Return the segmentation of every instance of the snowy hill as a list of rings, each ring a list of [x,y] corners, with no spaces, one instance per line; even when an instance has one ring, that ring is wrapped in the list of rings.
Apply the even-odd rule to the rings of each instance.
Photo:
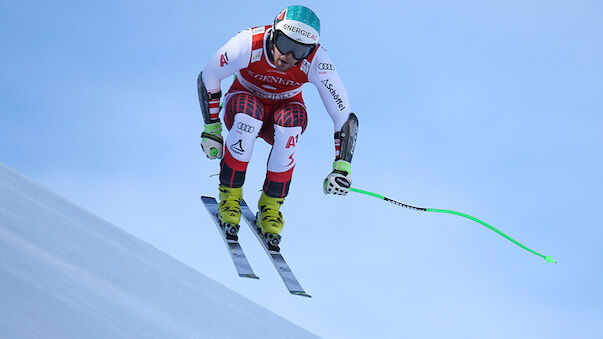
[[[114,226],[33,183],[0,163],[0,337],[5,338],[279,338],[310,338],[314,335],[252,302]]]

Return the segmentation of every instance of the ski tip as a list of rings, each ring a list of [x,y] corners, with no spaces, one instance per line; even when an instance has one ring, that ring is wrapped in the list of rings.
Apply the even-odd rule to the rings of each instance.
[[[254,279],[261,279],[258,276],[252,273],[253,274],[239,274],[240,277]]]
[[[312,298],[312,296],[308,294],[304,291],[291,291],[289,292],[293,295],[301,296],[309,298]]]

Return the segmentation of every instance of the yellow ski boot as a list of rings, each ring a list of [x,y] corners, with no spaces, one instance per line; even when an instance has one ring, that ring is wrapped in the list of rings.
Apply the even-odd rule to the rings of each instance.
[[[258,212],[256,216],[256,224],[264,236],[267,245],[270,250],[276,251],[280,251],[279,244],[281,240],[280,232],[282,231],[284,224],[282,214],[279,210],[284,202],[284,198],[273,198],[268,196],[263,192],[258,202]]]
[[[219,187],[219,196],[220,202],[218,206],[218,217],[224,229],[227,238],[233,240],[237,240],[238,238],[237,234],[240,227],[239,225],[241,216],[240,202],[242,198],[242,188],[232,188],[221,185]]]

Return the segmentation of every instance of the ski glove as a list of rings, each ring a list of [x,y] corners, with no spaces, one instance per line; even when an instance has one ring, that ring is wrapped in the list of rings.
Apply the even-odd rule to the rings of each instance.
[[[221,122],[219,121],[217,122],[205,124],[204,131],[201,135],[202,139],[201,143],[201,147],[204,152],[209,159],[221,159],[223,156],[223,139],[221,134],[222,130]]]
[[[328,175],[324,181],[323,190],[325,194],[346,195],[350,190],[352,180],[351,175],[351,163],[344,160],[335,160],[333,163],[333,171]]]

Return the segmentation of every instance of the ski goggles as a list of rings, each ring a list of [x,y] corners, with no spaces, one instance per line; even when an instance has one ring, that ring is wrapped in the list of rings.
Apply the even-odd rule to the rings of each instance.
[[[301,60],[306,58],[313,52],[316,47],[316,45],[303,44],[295,41],[284,34],[280,31],[275,31],[275,37],[273,41],[275,45],[282,54],[286,55],[292,53],[294,58],[297,60]]]

